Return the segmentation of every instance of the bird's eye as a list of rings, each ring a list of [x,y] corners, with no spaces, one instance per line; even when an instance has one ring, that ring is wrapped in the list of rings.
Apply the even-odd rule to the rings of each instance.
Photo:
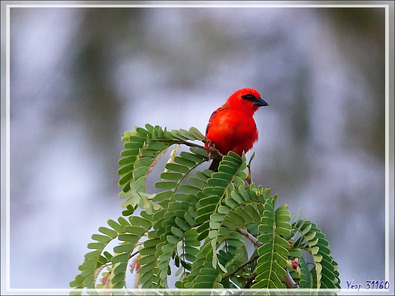
[[[248,94],[243,96],[242,95],[242,99],[243,99],[251,101],[256,101],[257,99],[254,95],[250,94]]]

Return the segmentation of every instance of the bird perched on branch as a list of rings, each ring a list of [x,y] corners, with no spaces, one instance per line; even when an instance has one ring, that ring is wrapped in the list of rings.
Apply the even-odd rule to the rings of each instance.
[[[228,99],[226,103],[213,112],[209,120],[206,130],[206,137],[209,141],[205,145],[208,147],[215,147],[221,154],[226,155],[230,150],[240,155],[244,152],[250,150],[258,138],[258,131],[253,116],[257,109],[262,106],[268,106],[267,102],[261,98],[259,93],[254,88],[243,88],[233,93]],[[209,169],[217,172],[220,159],[214,157]]]

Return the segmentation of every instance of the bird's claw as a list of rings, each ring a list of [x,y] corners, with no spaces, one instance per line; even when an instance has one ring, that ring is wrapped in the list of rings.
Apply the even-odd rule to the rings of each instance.
[[[212,158],[213,147],[215,150],[215,144],[210,140],[208,140],[207,145],[208,151],[208,155],[209,159],[213,159]]]

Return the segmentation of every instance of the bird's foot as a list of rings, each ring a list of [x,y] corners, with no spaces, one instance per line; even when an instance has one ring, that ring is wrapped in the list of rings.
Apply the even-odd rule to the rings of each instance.
[[[208,151],[208,155],[209,159],[212,159],[212,153],[215,148],[215,144],[210,140],[209,139],[206,145]]]

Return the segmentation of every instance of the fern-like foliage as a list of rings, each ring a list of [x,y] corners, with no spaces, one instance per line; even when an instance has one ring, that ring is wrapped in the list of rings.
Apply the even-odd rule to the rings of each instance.
[[[261,234],[258,236],[258,240],[264,244],[258,248],[259,257],[257,261],[257,266],[256,270],[258,275],[255,280],[256,282],[251,288],[285,288],[285,284],[283,283],[283,279],[286,273],[285,269],[287,265],[289,242],[283,238],[290,235],[291,227],[289,223],[290,217],[286,203],[276,210],[274,208],[274,204],[271,200],[266,203],[262,219],[258,229]]]
[[[304,220],[300,220],[292,224],[292,228],[296,231],[295,235],[300,235],[293,245],[292,249],[297,249],[304,250],[310,253],[314,262],[314,267],[308,271],[307,266],[303,266],[303,273],[298,284],[304,288],[322,288],[331,289],[340,288],[340,283],[339,274],[337,270],[338,265],[330,254],[329,244],[324,234],[318,229],[314,223]],[[312,278],[307,276],[309,273],[315,277]]]
[[[146,288],[169,288],[169,275],[176,276],[176,288],[259,288],[324,288],[337,289],[341,287],[336,263],[330,254],[329,245],[324,235],[312,222],[300,219],[292,223],[287,204],[276,207],[277,196],[271,195],[270,189],[252,183],[246,171],[250,164],[244,155],[240,156],[232,152],[222,158],[217,172],[206,169],[210,157],[218,157],[219,153],[212,147],[206,148],[207,139],[195,128],[168,131],[160,127],[148,125],[137,128],[124,134],[124,149],[121,153],[119,174],[120,198],[124,199],[122,216],[116,221],[110,219],[107,226],[98,228],[100,233],[92,235],[92,241],[87,247],[92,250],[85,255],[85,260],[79,267],[80,272],[69,286],[76,288],[72,293],[81,293],[85,287],[97,292],[102,288],[131,288],[126,279],[129,264],[137,270],[135,287]],[[156,192],[147,192],[146,179],[170,146],[174,147],[159,179],[155,184]],[[303,258],[302,251],[310,254],[311,258]],[[109,243],[116,245],[111,250]],[[179,146],[189,147],[188,151]]]
[[[88,244],[88,249],[93,249],[93,251],[86,253],[84,262],[79,266],[80,274],[76,276],[75,280],[70,283],[71,286],[81,289],[84,288],[92,289],[96,287],[97,280],[101,270],[107,266],[112,266],[111,272],[115,275],[112,278],[110,288],[117,288],[125,286],[125,277],[127,264],[131,255],[137,244],[144,234],[152,227],[152,223],[148,220],[142,217],[132,215],[135,209],[130,206],[122,214],[127,215],[128,220],[121,216],[118,221],[108,220],[108,226],[99,228],[100,234],[92,234],[92,242]],[[105,250],[108,244],[115,239],[118,239],[120,243],[114,247],[112,254]]]

